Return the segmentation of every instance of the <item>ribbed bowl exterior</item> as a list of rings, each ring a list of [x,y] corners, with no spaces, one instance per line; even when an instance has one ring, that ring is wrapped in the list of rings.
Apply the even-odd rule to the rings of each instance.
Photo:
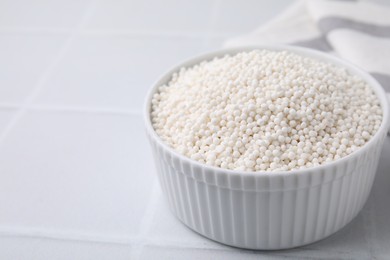
[[[290,248],[308,244],[326,237],[339,230],[353,219],[361,209],[366,201],[373,183],[385,133],[374,143],[370,143],[370,147],[365,147],[364,151],[352,160],[346,160],[321,168],[314,168],[305,174],[277,175],[273,177],[271,172],[267,177],[242,174],[238,176],[224,173],[223,169],[217,170],[205,167],[200,167],[188,160],[183,160],[156,142],[153,137],[149,136],[157,168],[159,180],[164,193],[173,212],[182,222],[195,231],[213,240],[236,247],[265,250]]]
[[[173,68],[159,79],[149,93],[145,103],[144,116],[147,134],[151,144],[161,186],[172,211],[182,222],[195,231],[209,238],[225,244],[243,248],[269,250],[291,248],[311,243],[326,237],[339,230],[353,219],[361,209],[366,201],[371,189],[385,137],[389,128],[389,106],[385,93],[377,81],[367,73],[347,62],[320,52],[292,46],[256,46],[222,50],[193,58]],[[271,172],[251,173],[231,171],[204,165],[180,155],[166,145],[155,133],[150,121],[151,98],[157,87],[167,82],[173,73],[184,67],[191,66],[205,60],[242,51],[248,51],[260,48],[274,50],[286,50],[335,64],[347,68],[351,73],[359,75],[366,80],[376,93],[383,109],[383,122],[377,133],[359,150],[334,162],[321,166],[289,172]]]

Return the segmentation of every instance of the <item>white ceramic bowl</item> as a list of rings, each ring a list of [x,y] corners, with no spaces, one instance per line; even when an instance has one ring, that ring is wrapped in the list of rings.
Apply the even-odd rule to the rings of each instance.
[[[351,64],[323,53],[303,48],[287,46],[257,46],[237,49],[229,49],[210,53],[189,60],[175,67],[161,77],[154,85],[147,97],[144,112],[144,116],[147,134],[151,144],[160,183],[172,211],[182,222],[195,231],[208,238],[232,246],[251,249],[282,249],[300,246],[322,239],[336,232],[352,220],[362,208],[369,194],[375,175],[380,154],[389,125],[389,107],[385,93],[377,81],[368,74]],[[189,67],[202,61],[225,55],[254,49],[286,50],[347,68],[353,74],[358,75],[367,81],[379,98],[383,112],[383,121],[377,133],[361,148],[348,156],[327,164],[302,170],[271,172],[243,172],[208,166],[181,155],[164,143],[153,129],[150,118],[151,106],[151,99],[157,88],[170,80],[171,75],[181,67]]]

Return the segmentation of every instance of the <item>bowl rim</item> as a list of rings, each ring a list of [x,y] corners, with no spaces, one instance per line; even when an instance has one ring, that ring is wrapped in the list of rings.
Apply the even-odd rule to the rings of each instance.
[[[183,161],[201,168],[204,170],[212,170],[218,174],[225,174],[239,177],[246,176],[250,176],[258,178],[279,177],[295,175],[302,175],[325,169],[352,160],[356,159],[370,147],[377,143],[378,139],[381,138],[383,132],[387,132],[389,128],[389,104],[387,98],[386,93],[376,79],[367,72],[355,65],[349,62],[323,52],[307,48],[288,45],[276,44],[271,45],[267,44],[259,44],[240,47],[222,49],[208,52],[194,56],[178,63],[165,72],[153,83],[146,96],[143,108],[143,117],[148,135],[162,147],[171,154]],[[254,50],[265,50],[274,51],[287,51],[318,60],[323,62],[327,62],[346,69],[352,74],[359,76],[371,86],[380,102],[382,110],[382,121],[380,127],[371,139],[364,145],[357,150],[346,156],[341,158],[321,165],[308,167],[308,168],[285,171],[253,171],[255,172],[226,169],[201,163],[181,154],[165,143],[158,135],[154,129],[151,122],[151,101],[154,94],[160,86],[169,81],[173,73],[177,72],[180,68],[193,66],[203,61],[208,61],[218,57],[222,57],[226,55],[233,55],[242,52],[248,52]]]

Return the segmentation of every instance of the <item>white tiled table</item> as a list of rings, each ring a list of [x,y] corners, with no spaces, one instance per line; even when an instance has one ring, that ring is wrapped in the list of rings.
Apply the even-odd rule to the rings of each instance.
[[[362,212],[351,224],[330,238],[299,249],[271,252],[256,252],[236,249],[215,243],[192,232],[170,214],[157,182],[148,144],[144,134],[141,110],[143,99],[151,83],[170,66],[181,60],[205,51],[219,48],[224,39],[250,31],[274,16],[291,1],[285,0],[269,1],[251,0],[151,1],[88,1],[84,0],[50,1],[5,0],[0,3],[0,259],[232,259],[252,258],[275,259],[384,259],[390,257],[390,138],[387,139],[371,197]]]

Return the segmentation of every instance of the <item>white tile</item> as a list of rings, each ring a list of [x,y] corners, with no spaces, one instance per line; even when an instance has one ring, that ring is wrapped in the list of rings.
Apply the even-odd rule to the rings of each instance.
[[[41,0],[35,1],[13,0],[4,0],[0,2],[0,27],[11,28],[15,27],[20,28],[32,28],[36,27],[43,28],[72,28],[78,25],[81,21],[83,16],[86,11],[88,0],[70,0],[66,1],[56,0]]]
[[[206,39],[205,39],[202,51],[204,52],[217,51],[222,49],[223,47],[224,42],[229,39],[229,37],[223,36],[211,36]]]
[[[259,251],[258,252],[246,250],[234,249],[226,250],[204,249],[200,248],[196,249],[192,248],[185,248],[165,247],[149,246],[144,248],[140,259],[168,259],[172,260],[179,259],[193,260],[214,259],[234,260],[247,259],[286,259],[286,257],[276,257],[268,256],[268,253]]]
[[[21,237],[0,237],[0,259],[16,260],[17,259],[40,260],[45,259],[68,260],[70,259],[75,260],[81,259],[108,260],[114,259],[119,260],[131,259],[131,245],[106,244],[102,243],[93,243],[78,241],[69,241],[37,238]]]
[[[44,72],[56,57],[67,36],[57,35],[34,34],[2,33],[0,36],[0,69],[1,73],[0,82],[0,102],[21,103],[28,96],[39,80]]]
[[[137,116],[102,115],[89,113],[55,112],[34,111],[25,115],[2,144],[0,151],[0,227],[27,229],[27,234],[31,228],[43,232],[58,233],[62,237],[69,233],[73,236],[103,237],[108,240],[129,239],[137,235],[146,210],[151,192],[152,184],[155,179],[154,168],[141,117]]]
[[[250,32],[256,29],[269,20],[274,17],[289,5],[292,4],[292,0],[276,0],[271,3],[269,1],[249,0],[244,1],[228,0],[220,1],[217,11],[217,14],[214,23],[213,32],[226,33],[232,35],[242,34]]]
[[[173,65],[186,58],[193,56],[201,50],[202,44],[201,40],[182,38],[139,37],[126,35],[117,35],[115,36],[82,36],[76,39],[66,56],[56,69],[48,81],[36,103],[43,104],[51,104],[72,105],[92,107],[128,108],[141,111],[145,96],[151,85],[159,76]]]
[[[10,109],[0,108],[0,135],[3,130],[4,130],[15,115],[16,111],[16,109]]]
[[[124,30],[140,32],[169,32],[202,33],[208,30],[213,6],[215,0],[183,1],[179,0],[157,1],[152,0],[134,1],[118,0],[113,2],[104,0],[96,3],[94,12],[87,27],[88,29],[101,30]]]
[[[152,241],[156,243],[162,243],[177,244],[184,245],[190,247],[199,247],[199,246],[207,248],[223,248],[224,246],[206,238],[198,234],[187,227],[176,218],[171,212],[168,207],[168,204],[162,194],[160,188],[159,200],[157,206],[154,213],[154,217],[147,236]]]
[[[374,251],[377,259],[387,259],[390,255],[390,248],[389,244],[390,238],[390,209],[389,205],[390,191],[390,137],[387,135],[379,163],[377,174],[372,190],[371,195],[366,205],[367,210],[365,227],[366,231],[366,235],[368,242],[371,246],[372,251]]]

